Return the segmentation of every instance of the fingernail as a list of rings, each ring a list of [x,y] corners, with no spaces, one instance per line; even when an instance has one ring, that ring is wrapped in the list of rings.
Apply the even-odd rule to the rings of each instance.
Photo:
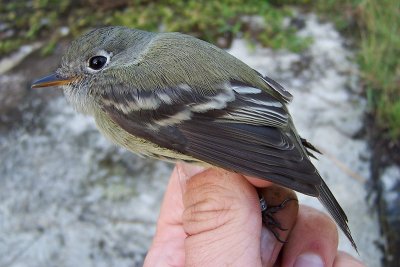
[[[311,253],[305,253],[298,256],[294,264],[294,267],[323,267],[324,265],[324,263],[322,259],[319,255]]]
[[[178,162],[177,164],[179,175],[183,178],[187,179],[203,171],[204,169],[205,168],[197,165],[190,164],[183,162]]]
[[[183,194],[186,190],[186,184],[188,179],[193,176],[203,171],[204,169],[203,167],[186,163],[182,162],[178,162],[176,165],[180,186]]]
[[[272,232],[267,229],[264,229],[261,233],[261,249],[262,253],[261,254],[262,266],[272,266],[272,263],[276,261],[276,259],[278,256],[278,249],[277,242],[278,242],[274,235],[273,236]],[[265,228],[264,224],[262,227]]]

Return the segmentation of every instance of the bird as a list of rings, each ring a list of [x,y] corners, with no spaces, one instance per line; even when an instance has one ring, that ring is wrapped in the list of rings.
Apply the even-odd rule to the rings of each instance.
[[[170,161],[183,161],[197,164],[204,163],[231,171],[259,178],[319,199],[356,250],[357,246],[350,232],[347,216],[310,159],[318,149],[298,134],[287,107],[293,96],[282,86],[271,78],[264,76],[227,52],[209,43],[191,36],[175,32],[154,33],[121,26],[109,26],[91,30],[72,42],[62,58],[60,66],[54,73],[33,82],[32,88],[60,86],[70,104],[79,112],[93,116],[100,132],[117,144],[140,155]]]

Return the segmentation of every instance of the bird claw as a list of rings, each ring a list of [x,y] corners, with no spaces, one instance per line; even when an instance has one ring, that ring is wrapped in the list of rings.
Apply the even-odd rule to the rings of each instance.
[[[262,216],[262,220],[265,225],[273,234],[278,241],[282,243],[287,243],[287,241],[281,239],[276,229],[278,229],[282,231],[287,231],[288,229],[287,228],[283,228],[279,222],[274,218],[274,214],[276,213],[285,207],[288,202],[293,200],[297,201],[297,199],[293,198],[289,198],[285,199],[282,203],[276,206],[268,206],[263,196],[261,194],[260,197],[260,203]]]

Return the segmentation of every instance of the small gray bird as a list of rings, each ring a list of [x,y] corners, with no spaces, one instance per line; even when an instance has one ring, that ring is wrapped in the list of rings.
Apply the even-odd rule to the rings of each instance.
[[[356,249],[356,245],[349,230],[346,215],[310,160],[311,150],[318,152],[316,148],[298,135],[286,106],[292,98],[291,94],[275,81],[262,75],[231,55],[213,45],[190,36],[178,33],[154,33],[121,27],[105,27],[88,32],[73,42],[62,59],[61,65],[54,74],[35,81],[31,87],[62,86],[67,99],[79,111],[93,116],[100,131],[114,142],[138,154],[166,160],[206,163],[246,175],[255,176],[319,199]]]

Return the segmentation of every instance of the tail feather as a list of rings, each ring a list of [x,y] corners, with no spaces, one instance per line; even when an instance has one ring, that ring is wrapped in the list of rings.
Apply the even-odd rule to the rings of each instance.
[[[313,145],[304,138],[301,138],[300,136],[300,140],[303,146],[307,148],[307,151],[308,153],[310,149],[311,150],[320,154],[322,154],[322,152],[320,151]],[[314,155],[313,157],[315,158]]]
[[[319,193],[318,199],[324,206],[329,212],[339,227],[343,232],[349,240],[356,251],[358,251],[354,240],[351,234],[348,224],[348,219],[345,213],[337,201],[325,182],[321,179],[321,184],[315,187]],[[305,151],[309,156],[315,158],[311,151],[316,152],[322,154],[318,149],[305,139],[300,137],[300,141],[302,145],[306,148]],[[316,174],[321,177],[318,172]]]
[[[323,180],[321,184],[318,188],[318,192],[319,190],[320,194],[318,198],[320,201],[325,207],[329,212],[337,224],[344,233],[349,240],[356,251],[358,251],[354,240],[351,234],[351,232],[347,223],[348,221],[347,217],[343,210],[324,181]]]

